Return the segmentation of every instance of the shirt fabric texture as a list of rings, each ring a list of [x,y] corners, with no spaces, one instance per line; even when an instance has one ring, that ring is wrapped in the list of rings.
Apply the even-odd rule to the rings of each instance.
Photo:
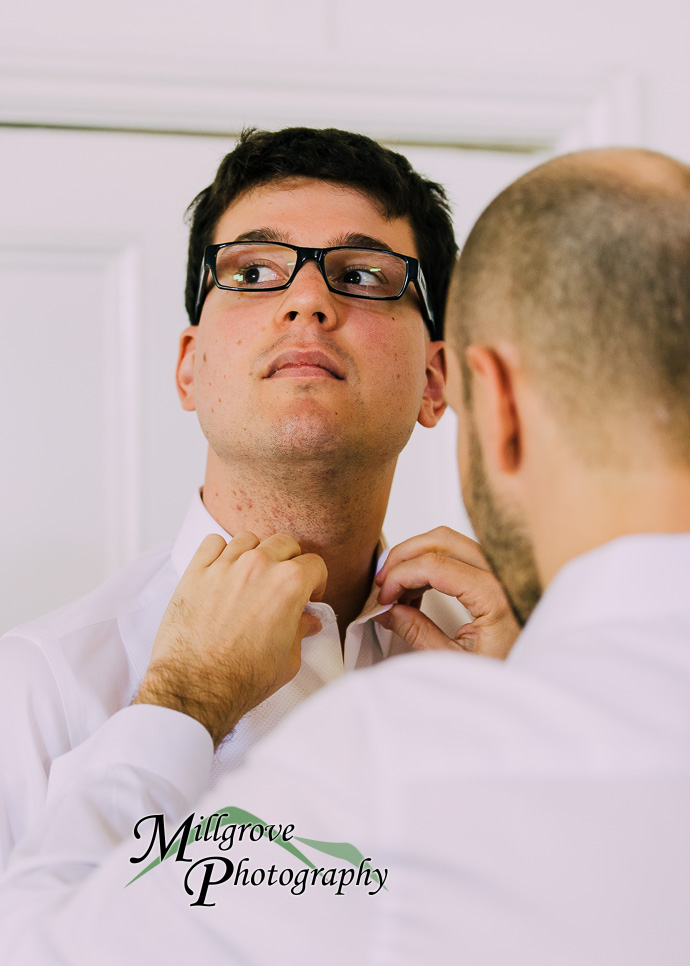
[[[4,867],[12,847],[45,804],[51,763],[89,738],[116,712],[132,703],[149,663],[153,643],[165,610],[182,575],[204,537],[213,532],[232,539],[208,513],[198,493],[194,495],[175,542],[146,552],[86,596],[46,616],[19,626],[0,639],[0,869]],[[409,650],[401,639],[372,621],[372,617],[388,609],[376,604],[378,589],[375,585],[361,615],[347,628],[343,654],[334,610],[326,604],[308,604],[308,609],[322,620],[322,632],[302,641],[302,667],[294,679],[243,718],[215,754],[208,782],[211,788],[222,774],[240,765],[256,739],[268,733],[304,699],[345,672],[372,666],[385,658]],[[453,636],[462,624],[471,619],[464,607],[437,594],[427,594],[422,608]]]
[[[371,963],[410,966],[422,963],[523,964],[542,966],[686,966],[690,957],[690,534],[626,536],[569,562],[552,581],[506,662],[449,651],[409,655],[348,678],[309,700],[253,749],[245,765],[226,776],[199,802],[212,767],[212,742],[198,721],[154,705],[126,708],[52,769],[49,806],[16,851],[0,892],[0,958],[5,965],[65,962],[80,965],[148,962],[152,955],[169,963]],[[140,817],[165,811],[173,825],[194,809],[205,815],[233,805],[271,822],[294,823],[313,862],[326,865],[313,843],[352,842],[375,867],[388,870],[385,886],[375,896],[358,887],[340,896],[320,885],[294,896],[286,889],[227,883],[213,888],[214,908],[195,908],[183,885],[185,864],[169,859],[124,889],[138,869],[129,860],[141,850],[130,832]],[[276,861],[277,846],[264,840],[228,853],[235,862],[247,853],[255,863]]]

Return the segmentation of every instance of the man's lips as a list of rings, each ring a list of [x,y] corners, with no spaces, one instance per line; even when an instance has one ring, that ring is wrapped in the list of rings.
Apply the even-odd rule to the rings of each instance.
[[[327,353],[319,349],[291,349],[279,353],[268,365],[264,378],[270,378],[275,376],[300,377],[304,378],[315,377],[321,378],[330,377],[341,380],[345,378],[345,374],[340,364]]]

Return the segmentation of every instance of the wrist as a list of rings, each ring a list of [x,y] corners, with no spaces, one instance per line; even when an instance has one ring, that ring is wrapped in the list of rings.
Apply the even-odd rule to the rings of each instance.
[[[175,685],[170,675],[164,673],[165,669],[158,667],[149,669],[132,704],[150,704],[168,708],[179,712],[193,718],[205,727],[212,738],[215,750],[237,723],[242,715],[234,716],[227,702],[220,703],[213,695],[204,693],[202,689],[188,679],[184,688]]]

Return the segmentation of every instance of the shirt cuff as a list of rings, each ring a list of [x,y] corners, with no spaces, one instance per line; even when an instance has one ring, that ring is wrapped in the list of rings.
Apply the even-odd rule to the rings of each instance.
[[[175,710],[153,705],[140,704],[121,709],[106,722],[92,736],[74,750],[54,761],[51,768],[48,797],[49,802],[63,793],[83,777],[84,771],[96,767],[99,771],[114,765],[125,765],[157,776],[170,783],[189,801],[196,801],[208,787],[214,751],[212,738],[206,728],[193,718]]]

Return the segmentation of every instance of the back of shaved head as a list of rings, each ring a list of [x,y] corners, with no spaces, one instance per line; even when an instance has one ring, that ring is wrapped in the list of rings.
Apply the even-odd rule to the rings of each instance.
[[[584,461],[617,465],[644,460],[645,439],[660,441],[670,461],[690,467],[690,168],[653,152],[621,149],[585,152],[556,159],[528,173],[500,194],[481,216],[467,240],[459,260],[448,304],[447,336],[459,351],[469,400],[470,380],[463,353],[470,344],[491,345],[504,338],[518,346],[525,370]],[[638,453],[630,442],[637,437],[641,444]]]

